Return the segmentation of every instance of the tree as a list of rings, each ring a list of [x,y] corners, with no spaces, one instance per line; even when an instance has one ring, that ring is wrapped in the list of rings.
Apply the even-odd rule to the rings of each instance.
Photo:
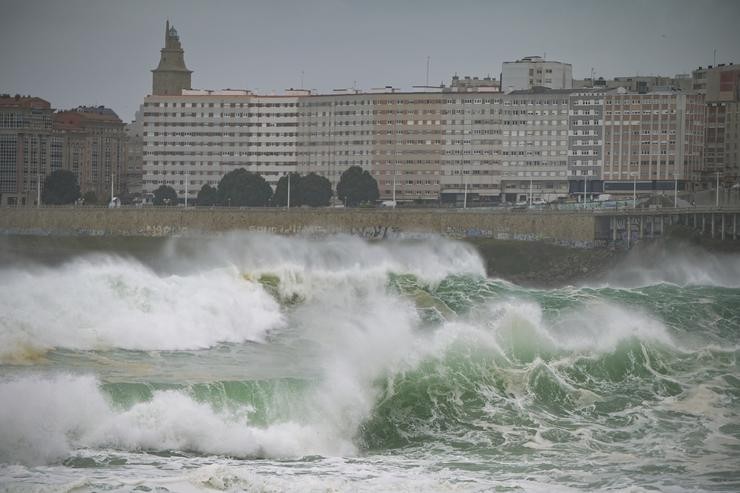
[[[228,173],[220,180],[218,187],[219,201],[223,204],[229,206],[266,206],[269,202],[273,192],[270,186],[261,175],[249,172],[243,168],[239,168]]]
[[[372,177],[368,171],[363,171],[361,167],[357,166],[352,166],[342,173],[340,180],[337,186],[337,194],[339,198],[349,206],[355,206],[365,202],[373,202],[377,200],[379,196],[377,181]]]
[[[312,173],[300,178],[297,184],[297,205],[307,205],[312,207],[329,206],[333,193],[330,181],[325,177]]]
[[[197,205],[202,206],[210,206],[219,205],[219,197],[218,190],[208,184],[204,184],[200,191],[198,192],[197,197]]]
[[[287,206],[287,200],[288,176],[284,174],[278,181],[274,195],[272,197],[272,206]],[[290,195],[291,201],[290,200],[292,206],[298,206],[297,197],[297,186],[301,179],[301,176],[297,173],[290,173],[290,179],[291,191]]]
[[[93,191],[87,191],[82,195],[83,203],[86,205],[96,205],[98,202],[97,196],[95,192]]]
[[[44,180],[41,198],[44,204],[56,205],[71,204],[75,202],[80,196],[80,188],[76,176],[73,172],[66,170],[57,170],[46,176]]]
[[[166,185],[162,185],[154,191],[154,195],[153,204],[157,206],[166,205],[177,205],[178,201],[177,192],[171,187]]]

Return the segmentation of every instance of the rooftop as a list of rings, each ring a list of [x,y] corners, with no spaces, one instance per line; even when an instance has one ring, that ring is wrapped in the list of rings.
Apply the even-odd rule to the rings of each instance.
[[[2,94],[0,97],[0,107],[8,108],[9,107],[25,108],[42,109],[51,109],[51,106],[49,102],[43,99],[37,97],[16,95],[12,96],[8,94]]]

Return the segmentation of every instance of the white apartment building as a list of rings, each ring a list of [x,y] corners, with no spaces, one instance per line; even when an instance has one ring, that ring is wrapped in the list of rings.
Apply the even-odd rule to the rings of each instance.
[[[255,95],[245,90],[204,91],[200,90],[183,90],[180,96],[159,95],[147,96],[141,108],[143,149],[143,193],[151,193],[161,185],[171,185],[182,199],[186,195],[192,200],[204,184],[217,185],[223,175],[232,170],[241,167],[260,174],[274,187],[280,176],[297,170],[296,159],[296,147],[298,116],[298,96],[308,92],[292,91],[280,96]]]
[[[624,89],[581,89],[572,91],[569,96],[568,155],[568,173],[570,184],[570,193],[578,195],[585,194],[590,197],[603,191],[602,179],[604,143],[603,139],[604,111],[604,99],[606,94],[617,93],[623,93]]]
[[[503,96],[498,116],[498,123],[502,131],[501,162],[502,197],[508,201],[517,201],[526,200],[531,196],[550,201],[568,195],[568,123],[570,91],[541,90],[515,91]]]
[[[513,62],[502,62],[501,87],[503,91],[524,90],[531,89],[535,87],[546,87],[552,89],[569,89],[573,87],[572,70],[571,64],[554,61],[550,61],[538,56],[529,56]]]

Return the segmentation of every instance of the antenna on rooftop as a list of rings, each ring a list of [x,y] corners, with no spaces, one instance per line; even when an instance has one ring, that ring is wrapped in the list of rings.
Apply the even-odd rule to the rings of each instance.
[[[430,60],[431,56],[427,56],[426,67],[426,74],[425,85],[428,86],[429,86],[429,80]]]

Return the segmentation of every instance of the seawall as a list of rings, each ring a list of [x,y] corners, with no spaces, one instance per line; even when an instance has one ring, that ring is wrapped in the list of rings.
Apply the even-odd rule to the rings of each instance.
[[[317,235],[342,233],[360,236],[369,239],[380,239],[405,235],[438,234],[453,238],[490,238],[502,240],[542,241],[571,247],[590,248],[596,246],[596,218],[592,214],[557,211],[430,210],[426,209],[301,209],[171,208],[122,208],[116,209],[73,207],[67,208],[0,208],[0,235],[79,235],[102,236],[146,236],[153,237],[209,234],[237,230],[256,231],[277,234],[300,234]]]

